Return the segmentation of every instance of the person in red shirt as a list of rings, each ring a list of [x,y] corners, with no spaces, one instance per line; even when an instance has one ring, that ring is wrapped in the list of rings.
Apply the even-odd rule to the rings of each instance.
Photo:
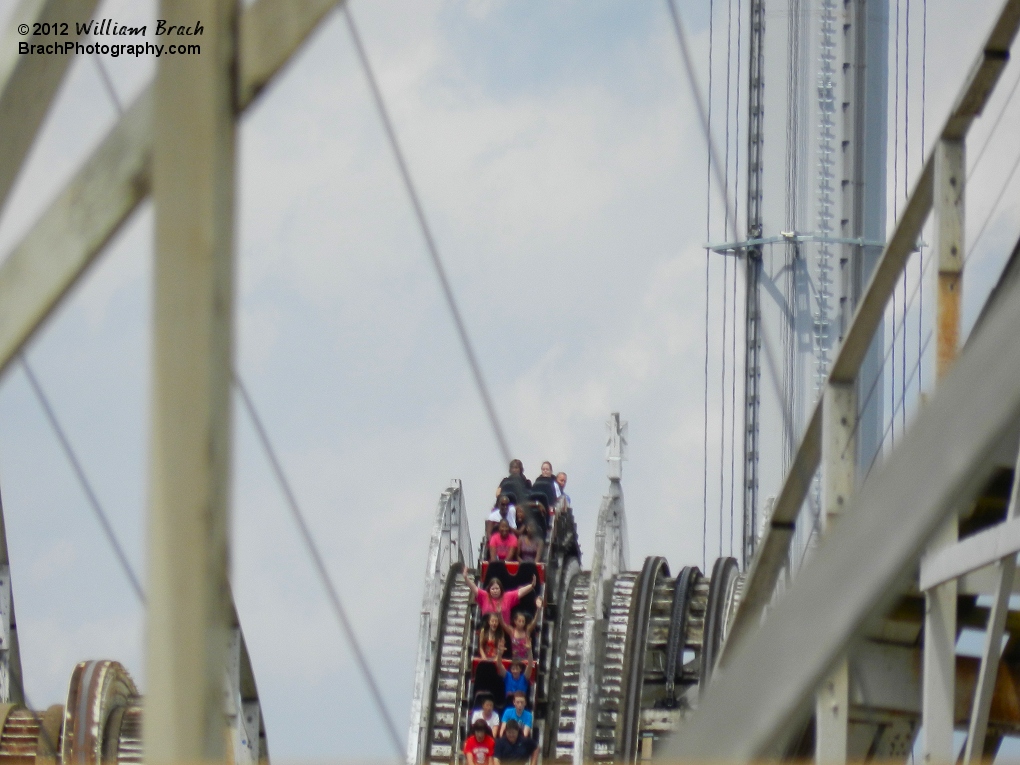
[[[495,743],[489,726],[486,720],[479,718],[471,726],[472,735],[468,737],[464,745],[464,752],[467,765],[491,765],[495,748]]]
[[[502,561],[515,561],[518,557],[518,537],[511,532],[508,520],[504,518],[499,522],[497,531],[489,538],[489,562]]]

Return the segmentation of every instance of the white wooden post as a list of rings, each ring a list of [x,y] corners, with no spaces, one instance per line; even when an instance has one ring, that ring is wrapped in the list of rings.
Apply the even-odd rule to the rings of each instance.
[[[847,506],[853,493],[856,473],[856,440],[855,421],[857,414],[856,383],[837,382],[830,380],[823,393],[822,458],[824,489],[822,520],[822,533],[827,534]],[[820,765],[843,765],[847,758],[849,715],[849,678],[847,657],[843,657],[823,684],[816,697],[816,762]]]
[[[965,148],[963,140],[941,139],[934,150],[934,205],[936,252],[939,259],[939,283],[937,315],[937,376],[940,380],[947,374],[955,358],[958,347],[964,235],[964,206]],[[957,582],[953,580],[936,586],[926,593],[922,695],[923,759],[925,763],[945,763],[954,760],[953,736],[954,726]],[[935,537],[928,549],[931,553],[955,543],[958,537],[958,520],[955,516]]]
[[[223,760],[226,733],[222,690],[229,642],[228,519],[230,464],[230,403],[233,335],[233,267],[235,66],[237,8],[235,0],[163,0],[158,14],[169,24],[204,28],[201,34],[167,40],[201,45],[201,53],[160,56],[155,84],[153,190],[155,205],[155,266],[153,372],[150,481],[148,636],[145,753],[147,763],[199,763]]]

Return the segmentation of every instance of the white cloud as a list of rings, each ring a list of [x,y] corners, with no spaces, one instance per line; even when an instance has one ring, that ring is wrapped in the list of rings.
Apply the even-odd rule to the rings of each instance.
[[[604,481],[604,421],[611,410],[630,421],[630,458],[624,476],[633,566],[647,554],[667,554],[673,567],[701,561],[702,484],[707,481],[709,547],[716,545],[720,477],[728,491],[728,459],[718,419],[726,391],[710,388],[708,434],[703,434],[704,272],[704,150],[663,8],[570,4],[526,9],[505,2],[354,4],[353,8],[513,449],[533,474],[543,458],[568,472],[586,554]],[[424,561],[435,503],[450,477],[463,478],[476,538],[503,465],[461,354],[412,213],[340,18],[334,14],[242,122],[239,146],[237,342],[239,362],[399,725],[407,719]],[[233,572],[236,596],[260,688],[275,759],[388,756],[381,729],[247,420],[236,411]],[[27,680],[35,698],[58,697],[76,660],[109,656],[140,672],[142,628],[133,602],[23,382],[9,374],[0,388],[0,463]],[[151,212],[138,214],[33,345],[32,354],[140,571],[144,560]],[[76,66],[0,225],[0,247],[5,253],[113,119],[94,71],[86,59]],[[931,7],[928,124],[935,124],[955,86],[944,8]],[[127,93],[140,85],[140,71],[121,61],[114,73]],[[709,338],[713,381],[723,356],[715,322]],[[707,60],[707,36],[694,29],[698,61]],[[703,472],[703,438],[709,447],[709,477]],[[984,205],[987,190],[975,187],[972,199]]]

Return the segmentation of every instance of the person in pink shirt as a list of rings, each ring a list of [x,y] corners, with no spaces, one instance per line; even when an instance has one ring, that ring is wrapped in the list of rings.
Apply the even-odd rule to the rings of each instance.
[[[518,537],[511,532],[508,520],[504,518],[499,522],[497,531],[490,537],[488,545],[490,562],[501,561],[514,561],[518,559]]]
[[[493,579],[485,590],[478,588],[468,575],[466,569],[462,569],[463,576],[480,608],[482,615],[493,613],[499,614],[503,624],[509,625],[511,611],[519,602],[522,597],[533,591],[537,583],[537,578],[533,578],[532,582],[515,590],[504,592],[502,584],[498,579]]]

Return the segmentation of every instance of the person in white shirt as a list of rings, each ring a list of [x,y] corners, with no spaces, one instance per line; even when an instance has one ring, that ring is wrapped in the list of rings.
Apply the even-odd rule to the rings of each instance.
[[[501,723],[500,715],[494,709],[494,701],[492,697],[486,694],[483,697],[480,693],[482,700],[480,708],[476,708],[472,714],[470,722],[473,724],[476,720],[481,719],[488,723],[494,738],[497,736]]]
[[[516,508],[510,501],[508,495],[502,494],[497,500],[496,504],[492,509],[486,521],[486,538],[489,538],[498,526],[500,521],[505,519],[509,524],[512,531],[516,531],[517,527],[516,520]]]
[[[565,472],[559,472],[556,476],[555,482],[562,498],[565,498],[567,506],[571,506],[569,495],[566,494],[565,489],[567,481],[567,475]]]

